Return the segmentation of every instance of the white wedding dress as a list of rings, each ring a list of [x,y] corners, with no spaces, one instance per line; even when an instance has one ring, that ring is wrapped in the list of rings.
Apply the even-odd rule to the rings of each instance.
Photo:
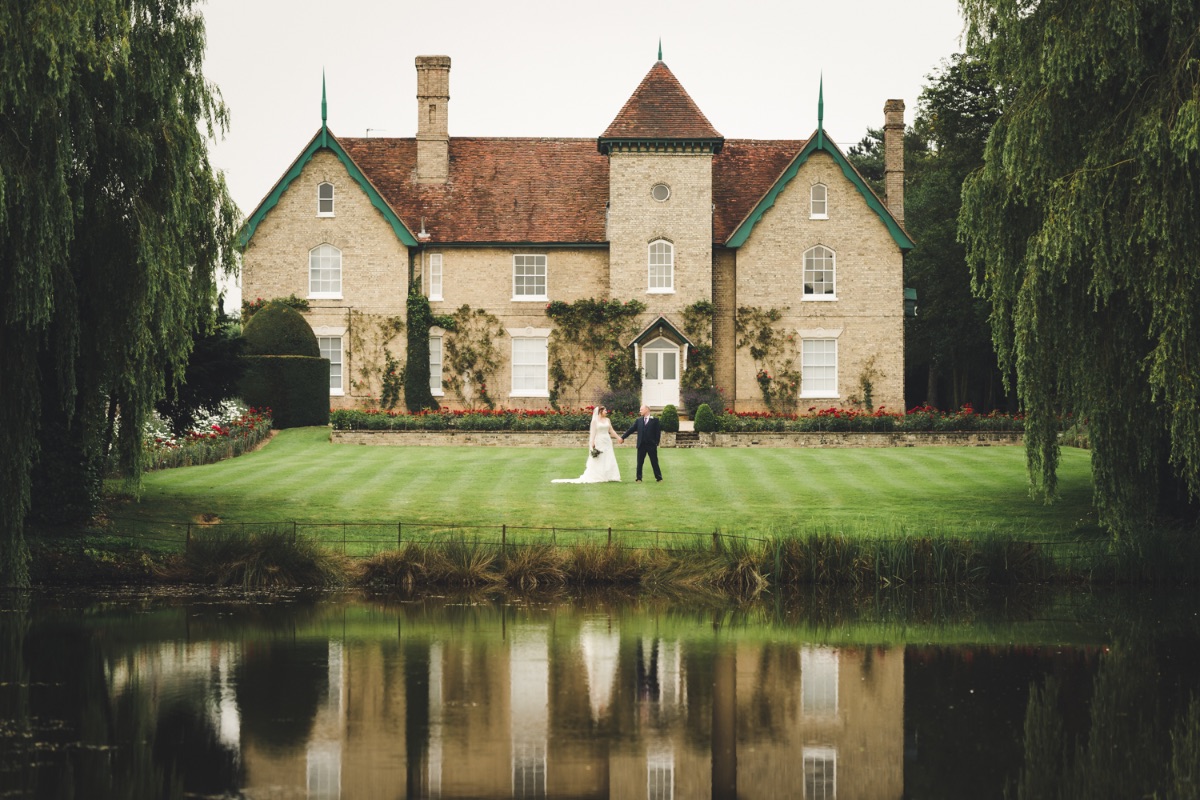
[[[589,444],[585,472],[578,479],[554,479],[552,483],[571,483],[575,484],[586,483],[617,482],[621,480],[619,468],[615,455],[610,422],[606,419],[597,420],[595,435],[588,437],[595,442]],[[590,456],[592,447],[600,451],[597,457]]]

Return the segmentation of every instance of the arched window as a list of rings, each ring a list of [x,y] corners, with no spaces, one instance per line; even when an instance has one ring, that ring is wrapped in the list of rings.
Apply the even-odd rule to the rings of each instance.
[[[334,187],[332,183],[327,182],[323,182],[318,185],[318,202],[317,215],[320,217],[330,217],[334,216]]]
[[[835,300],[835,253],[827,247],[817,245],[804,253],[803,284],[803,300]]]
[[[810,218],[817,219],[828,219],[828,206],[827,187],[823,184],[818,183],[812,186],[810,192]]]
[[[665,240],[657,240],[650,243],[648,251],[648,292],[666,293],[673,292],[673,264],[674,260],[673,245]]]
[[[323,244],[310,251],[309,278],[309,296],[313,298],[341,298],[341,275],[342,263],[341,250],[329,244]]]

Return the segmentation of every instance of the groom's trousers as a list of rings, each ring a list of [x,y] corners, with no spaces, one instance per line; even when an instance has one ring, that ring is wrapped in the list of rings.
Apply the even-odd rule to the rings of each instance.
[[[662,474],[659,466],[656,447],[652,447],[644,449],[639,448],[637,458],[636,479],[640,481],[643,476],[643,469],[644,461],[648,455],[656,480],[662,480]]]

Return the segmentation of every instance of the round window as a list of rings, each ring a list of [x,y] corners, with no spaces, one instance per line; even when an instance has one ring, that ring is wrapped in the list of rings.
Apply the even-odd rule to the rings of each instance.
[[[670,189],[666,184],[661,183],[653,185],[651,192],[653,198],[658,201],[666,201],[670,196]]]

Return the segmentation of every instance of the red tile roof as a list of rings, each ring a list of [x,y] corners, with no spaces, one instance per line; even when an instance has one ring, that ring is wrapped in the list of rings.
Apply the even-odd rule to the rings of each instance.
[[[591,139],[499,138],[451,138],[449,144],[449,181],[445,184],[420,184],[415,181],[416,139],[370,138],[339,138],[339,142],[400,218],[415,233],[423,227],[435,243],[605,243],[605,211],[608,199],[608,164]]]
[[[338,138],[342,146],[408,228],[416,233],[424,227],[433,243],[475,243],[606,244],[605,220],[609,186],[608,158],[597,151],[594,139],[491,138],[450,138],[450,176],[447,184],[419,184],[415,181],[416,139],[378,138]],[[713,157],[714,242],[724,243],[804,147],[805,140],[736,140],[726,140],[724,149]]]
[[[661,60],[653,66],[605,132],[600,137],[601,147],[607,139],[647,141],[694,140],[700,139],[722,140],[721,134],[715,129],[666,65]]]

